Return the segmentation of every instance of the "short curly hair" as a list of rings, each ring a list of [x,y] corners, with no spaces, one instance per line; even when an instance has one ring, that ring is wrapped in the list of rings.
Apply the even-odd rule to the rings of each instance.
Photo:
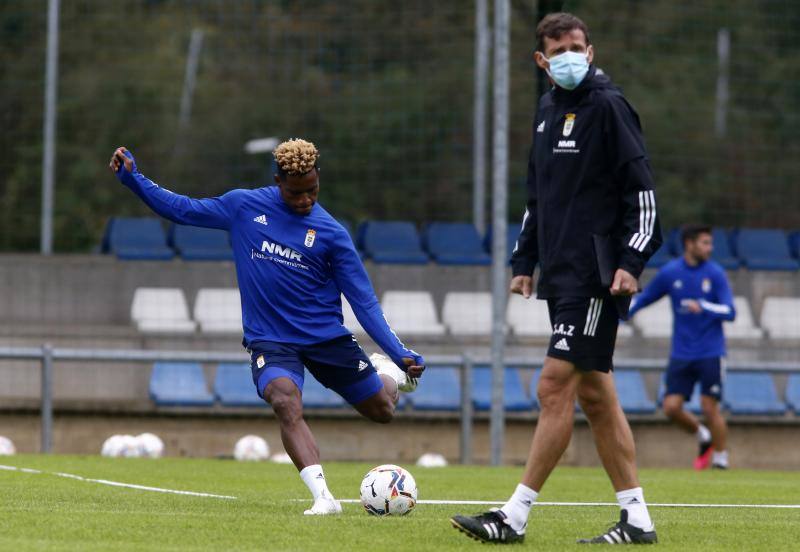
[[[305,174],[318,167],[319,152],[314,144],[305,140],[299,138],[295,138],[283,142],[277,146],[273,152],[277,165],[279,175],[283,180],[288,175],[300,176]]]

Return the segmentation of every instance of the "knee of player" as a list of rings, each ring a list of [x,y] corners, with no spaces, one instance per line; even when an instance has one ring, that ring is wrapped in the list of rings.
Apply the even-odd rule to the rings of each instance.
[[[541,409],[545,409],[556,408],[563,405],[564,401],[569,401],[570,397],[568,395],[566,387],[554,381],[547,379],[541,379],[537,388],[537,396]]]
[[[584,393],[578,395],[578,401],[582,410],[586,416],[591,417],[602,412],[607,406],[608,402],[600,399],[599,397],[594,394],[588,394]]]
[[[701,403],[701,407],[703,414],[707,417],[712,417],[718,415],[719,412],[718,403],[715,399],[708,397],[703,397]]]
[[[391,401],[387,400],[388,401],[382,401],[374,410],[370,418],[374,422],[382,424],[389,424],[393,419],[395,410],[395,406]]]
[[[664,401],[663,406],[663,410],[665,415],[670,418],[674,417],[679,414],[682,410],[682,404],[677,402],[671,401]]]
[[[279,418],[290,419],[297,418],[302,416],[302,401],[299,396],[280,392],[276,392],[268,396],[268,401]]]

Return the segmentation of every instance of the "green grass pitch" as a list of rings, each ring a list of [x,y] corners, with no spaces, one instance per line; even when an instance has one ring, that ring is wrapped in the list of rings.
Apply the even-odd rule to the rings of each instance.
[[[292,466],[202,459],[109,459],[98,457],[20,455],[0,458],[0,464],[150,486],[237,496],[236,500],[174,495],[108,486],[51,475],[0,470],[0,550],[177,550],[462,550],[482,547],[450,527],[450,515],[481,511],[486,507],[420,504],[408,517],[377,518],[367,515],[358,504],[344,504],[344,514],[336,517],[304,517],[301,512],[310,505],[308,494]],[[800,509],[710,508],[650,508],[660,538],[659,550],[797,550],[800,533]],[[642,470],[641,477],[649,503],[800,504],[800,473],[743,471],[696,473],[688,470]],[[407,466],[416,478],[421,499],[498,500],[506,498],[517,482],[521,468],[460,467],[426,469]],[[539,506],[533,510],[523,548],[551,550],[578,548],[574,539],[598,534],[618,518],[617,507],[586,507]],[[550,502],[614,502],[614,494],[601,469],[558,467],[539,499]],[[360,479],[372,465],[352,463],[326,463],[325,468],[330,487],[338,498],[357,498]]]

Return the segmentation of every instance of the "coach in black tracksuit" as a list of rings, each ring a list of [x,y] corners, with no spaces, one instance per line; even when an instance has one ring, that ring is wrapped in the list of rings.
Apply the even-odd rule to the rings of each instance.
[[[521,232],[512,259],[511,292],[531,297],[533,289],[533,274],[537,263],[540,269],[537,296],[547,300],[553,331],[537,387],[540,411],[525,471],[513,495],[501,509],[474,516],[454,516],[453,526],[484,542],[515,543],[524,539],[529,513],[543,485],[570,443],[576,398],[589,421],[600,458],[616,492],[621,509],[621,521],[605,533],[584,541],[611,544],[657,542],[656,533],[637,477],[633,437],[615,392],[612,361],[619,317],[626,317],[630,296],[637,291],[639,277],[647,261],[662,243],[652,178],[638,116],[609,78],[593,65],[594,52],[585,23],[569,13],[548,14],[537,26],[536,64],[548,73],[553,88],[541,98],[534,123],[527,184],[528,200]]]

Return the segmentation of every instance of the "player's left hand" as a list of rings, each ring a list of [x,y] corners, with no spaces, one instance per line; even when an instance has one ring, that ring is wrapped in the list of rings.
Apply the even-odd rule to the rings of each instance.
[[[420,362],[422,362],[421,357],[418,357],[419,360],[415,360],[414,358],[404,357],[403,361],[406,366],[406,371],[408,375],[413,378],[420,378],[425,369],[425,365]],[[417,364],[418,361],[420,364]]]
[[[117,173],[123,165],[128,172],[133,172],[135,164],[132,154],[124,147],[118,147],[114,152],[110,161],[109,166],[113,173]]]
[[[610,291],[611,295],[618,296],[631,296],[638,292],[638,281],[634,276],[622,268],[616,270]]]
[[[692,314],[699,314],[703,312],[703,310],[700,304],[697,300],[689,299],[685,299],[681,301],[681,306],[685,308]]]

